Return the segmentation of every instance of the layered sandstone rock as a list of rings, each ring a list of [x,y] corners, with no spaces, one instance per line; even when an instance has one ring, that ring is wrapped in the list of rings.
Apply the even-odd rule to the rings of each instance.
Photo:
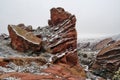
[[[30,32],[29,32],[22,28],[18,26],[14,25],[8,25],[8,28],[11,40],[11,44],[13,48],[19,51],[24,51],[31,50],[36,51],[40,50],[41,46],[41,39],[35,36]]]
[[[22,80],[30,79],[33,80],[40,80],[44,79],[55,80],[85,80],[86,75],[83,69],[80,65],[78,61],[77,48],[77,33],[75,27],[76,21],[76,17],[73,15],[67,12],[62,8],[58,7],[60,8],[52,8],[51,11],[51,20],[49,20],[48,24],[50,25],[42,28],[39,28],[33,32],[34,34],[31,33],[27,31],[23,24],[17,25],[18,26],[10,25],[8,27],[11,39],[11,44],[13,48],[19,50],[19,51],[34,50],[32,51],[40,50],[41,46],[41,40],[42,42],[42,49],[47,52],[51,53],[52,55],[46,65],[43,65],[47,67],[44,69],[40,69],[43,71],[39,71],[42,73],[39,76],[37,75],[25,73],[9,73],[1,75],[0,78],[1,79],[8,77],[13,77],[19,78]],[[14,60],[23,61],[24,59],[21,60],[21,58],[19,59],[8,59],[8,61],[10,60],[14,62],[15,63],[17,63],[12,60]],[[40,59],[38,59],[29,59],[27,60],[37,62],[35,61]],[[4,65],[7,63],[3,63]],[[35,35],[37,36],[34,36]]]
[[[65,11],[63,8],[59,7],[57,8],[53,8],[50,10],[51,16],[51,20],[48,21],[48,24],[51,26],[56,26],[61,23],[65,20],[69,18],[71,14]]]
[[[48,23],[50,25],[46,27],[40,29],[39,34],[37,33],[35,33],[38,37],[39,35],[42,36],[43,44],[44,49],[53,54],[59,54],[56,56],[61,56],[61,57],[65,55],[66,58],[61,61],[66,63],[66,62],[70,63],[68,62],[74,62],[72,63],[76,64],[78,63],[77,50],[77,33],[75,27],[76,21],[76,17],[73,15],[67,12],[62,8],[58,7],[60,8],[53,8],[49,11],[51,11],[51,18]],[[73,59],[75,60],[70,60]]]
[[[19,72],[6,73],[0,76],[0,79],[4,79],[7,78],[12,77],[22,80],[41,80],[45,79],[52,80],[85,80],[85,74],[83,73],[83,69],[82,69],[78,66],[70,67],[69,65],[63,64],[60,63],[60,64],[50,66],[50,67],[41,71],[41,74],[37,75],[29,73],[17,73]]]
[[[25,30],[29,32],[33,31],[33,29],[31,25],[26,26],[22,23],[17,25],[19,27],[20,27]]]
[[[105,39],[104,39],[97,43],[92,49],[93,50],[100,50],[109,45],[115,42],[112,38],[107,38]]]
[[[102,49],[98,54],[96,60],[93,65],[91,69],[94,69],[92,70],[98,71],[102,73],[102,72],[106,72],[106,75],[111,73],[111,75],[114,71],[118,70],[118,69],[120,66],[120,41],[118,41]]]

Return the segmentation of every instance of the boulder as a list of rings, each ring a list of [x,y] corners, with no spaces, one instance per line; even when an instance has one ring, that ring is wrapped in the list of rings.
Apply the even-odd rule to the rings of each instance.
[[[100,51],[97,56],[96,59],[91,68],[92,69],[98,73],[98,72],[103,73],[101,72],[106,73],[100,76],[107,77],[113,77],[111,76],[106,76],[109,74],[110,75],[111,74],[112,76],[112,72],[113,73],[118,70],[118,69],[120,66],[120,41],[116,41],[116,42],[108,46],[107,46]]]
[[[32,33],[27,31],[21,27],[14,25],[8,25],[8,30],[10,35],[11,41],[11,46],[15,49],[19,51],[26,51],[30,50],[35,51],[39,51],[41,47],[41,39],[33,35],[35,34]]]

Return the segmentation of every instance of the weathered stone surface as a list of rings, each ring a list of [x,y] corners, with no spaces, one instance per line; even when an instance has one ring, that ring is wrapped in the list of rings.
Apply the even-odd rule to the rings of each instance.
[[[41,74],[37,75],[28,73],[19,73],[15,72],[4,74],[0,76],[0,79],[3,79],[9,77],[13,77],[23,80],[29,80],[27,79],[32,80],[41,80],[45,79],[54,80],[85,80],[85,74],[82,68],[79,66],[70,67],[69,65],[63,64],[56,64],[58,65],[53,65],[48,68],[41,71]]]
[[[118,41],[104,48],[98,53],[97,58],[93,65],[91,69],[94,69],[96,72],[96,70],[102,73],[103,72],[107,72],[105,73],[106,75],[104,75],[104,77],[108,77],[108,76],[105,76],[108,75],[108,73],[110,78],[111,77],[113,76],[110,76],[110,72],[111,74],[115,71],[118,70],[119,66],[120,68],[120,41]]]
[[[12,25],[8,25],[8,28],[11,40],[11,44],[13,48],[19,51],[24,51],[31,50],[35,51],[40,50],[41,46],[41,39],[35,36],[30,32],[29,32],[22,28],[18,26]]]
[[[71,61],[71,62],[74,61],[72,62],[76,65],[78,63],[77,48],[77,33],[75,27],[76,21],[76,17],[73,15],[67,12],[62,8],[58,7],[60,8],[52,8],[51,11],[51,20],[49,20],[49,26],[42,28],[36,31],[35,33],[38,37],[39,34],[41,36],[43,41],[43,45],[44,49],[53,54],[59,54],[56,56],[61,56],[63,57],[65,55],[64,61],[61,58],[62,62],[65,62],[65,63]],[[73,59],[75,60],[73,61],[72,59]]]
[[[51,16],[51,20],[48,21],[48,24],[51,26],[55,26],[61,23],[65,20],[69,18],[71,14],[65,11],[63,8],[59,7],[57,8],[53,8],[50,10]]]
[[[72,79],[73,77],[73,80],[79,80],[83,79],[84,80],[86,75],[85,74],[85,73],[82,68],[83,67],[77,66],[70,67],[72,66],[65,64],[58,63],[60,64],[55,64],[44,70],[43,71],[47,73],[50,73],[59,77],[63,79],[70,80],[70,77]]]
[[[92,49],[93,50],[100,50],[109,45],[115,42],[112,38],[107,38],[105,39],[104,39],[97,43]]]
[[[51,11],[51,20],[49,20],[49,26],[41,28],[38,28],[35,32],[34,30],[34,35],[27,31],[23,24],[20,24],[16,26],[14,25],[9,25],[8,28],[10,34],[11,40],[11,44],[13,48],[19,50],[19,51],[34,50],[32,51],[40,50],[41,48],[41,40],[42,42],[42,49],[46,51],[46,53],[50,52],[52,56],[50,58],[46,65],[40,67],[46,67],[42,70],[41,68],[40,70],[41,74],[40,75],[36,75],[27,73],[21,73],[16,71],[16,69],[14,73],[9,73],[5,74],[5,73],[0,76],[0,80],[1,79],[8,77],[14,77],[19,78],[22,80],[29,80],[27,79],[36,80],[48,79],[51,80],[85,80],[86,75],[84,70],[83,69],[80,65],[78,60],[77,49],[77,33],[75,27],[76,21],[76,17],[73,15],[65,11],[64,9],[60,8],[52,8]],[[3,59],[3,63],[4,62],[10,61],[18,65],[21,65],[23,61],[28,62],[28,64],[32,61],[36,62],[40,60],[38,59],[33,59],[13,58],[15,59],[12,58],[8,59]],[[19,61],[19,64],[16,62]],[[42,40],[39,39],[41,38]],[[37,36],[34,36],[35,35]],[[5,66],[5,63],[4,64]]]
[[[31,25],[27,26],[26,26],[22,23],[20,24],[17,25],[17,26],[22,28],[23,29],[28,31],[29,32],[33,31],[32,26]]]

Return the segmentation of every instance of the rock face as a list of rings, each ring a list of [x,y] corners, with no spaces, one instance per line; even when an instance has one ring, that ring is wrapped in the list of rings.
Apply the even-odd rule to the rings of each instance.
[[[65,11],[63,8],[59,7],[57,8],[53,8],[50,10],[51,16],[51,20],[48,21],[48,24],[51,26],[56,26],[61,23],[63,23],[63,21],[69,18],[70,18],[71,14]]]
[[[41,46],[41,39],[35,36],[30,32],[29,32],[22,28],[18,26],[12,25],[8,25],[8,28],[11,40],[11,44],[13,48],[19,51],[24,51],[31,50],[35,51],[40,50]]]
[[[109,45],[115,42],[112,38],[107,38],[103,40],[102,40],[95,45],[92,50],[100,50]]]
[[[68,63],[67,62],[69,63],[69,61],[75,63],[73,64],[77,64],[78,63],[77,50],[77,33],[75,27],[76,21],[76,17],[73,15],[72,15],[64,10],[63,8],[53,8],[49,11],[51,11],[51,18],[48,22],[49,26],[42,28],[36,31],[35,33],[37,36],[41,36],[42,37],[43,45],[44,49],[53,54],[57,54],[57,56],[61,56],[61,57],[65,55],[66,58],[62,59],[61,58],[62,62]]]
[[[12,62],[16,65],[24,65],[20,63],[23,61],[24,61],[28,63],[28,64],[32,61],[37,63],[41,62],[44,63],[39,65],[42,65],[44,66],[42,66],[38,67],[40,68],[38,72],[40,72],[39,75],[32,74],[27,73],[23,73],[26,69],[20,72],[15,70],[15,72],[9,73],[5,73],[0,76],[0,79],[3,79],[7,77],[13,77],[14,74],[14,77],[23,80],[29,79],[34,80],[40,80],[44,79],[55,80],[85,80],[86,75],[85,72],[81,66],[80,66],[77,53],[77,33],[75,27],[76,21],[76,17],[73,15],[67,12],[62,8],[58,7],[60,8],[52,8],[51,11],[51,18],[48,22],[49,26],[48,26],[41,28],[39,27],[38,29],[33,31],[29,26],[28,30],[23,24],[16,25],[18,26],[13,25],[9,25],[8,28],[10,34],[11,42],[12,47],[17,50],[21,51],[32,50],[34,51],[43,50],[43,54],[47,53],[51,55],[47,62],[43,58],[42,60],[37,57],[35,59],[27,58],[22,58],[18,59],[14,58],[7,59],[7,61],[11,61]],[[3,68],[6,64],[7,63],[5,59],[0,59],[3,63],[1,64],[0,65],[4,64]],[[36,67],[35,65],[33,69],[33,66],[30,71],[34,70],[33,71],[32,73],[34,73],[34,71],[36,71]],[[15,64],[18,62],[19,60],[19,64]],[[41,56],[42,53],[38,55]],[[31,32],[32,30],[32,34]],[[35,67],[35,70],[34,69]]]
[[[117,70],[118,70],[118,69],[120,66],[120,41],[118,41],[104,48],[98,53],[97,58],[92,67],[92,70],[93,68],[96,72],[96,70],[102,73],[102,72],[106,72],[106,75],[105,73],[104,77],[107,76],[108,77],[107,75],[111,73],[111,74]],[[100,75],[102,76],[104,75]],[[112,76],[108,76],[110,77]]]

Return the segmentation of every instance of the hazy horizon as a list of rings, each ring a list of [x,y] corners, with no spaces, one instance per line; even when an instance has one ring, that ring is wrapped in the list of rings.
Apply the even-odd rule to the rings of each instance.
[[[80,0],[76,1],[70,0],[61,0],[57,1],[49,0],[0,0],[0,33],[8,33],[7,29],[7,25],[10,24],[14,24],[16,25],[20,23],[24,23],[26,25],[31,25],[34,27],[32,28],[37,28],[39,26],[44,26],[48,25],[48,22],[47,22],[50,17],[50,12],[49,10],[53,7],[63,7],[64,9],[72,14],[76,14],[75,15],[77,19],[76,27],[79,37],[95,37],[108,35],[119,34],[120,26],[120,0]]]

